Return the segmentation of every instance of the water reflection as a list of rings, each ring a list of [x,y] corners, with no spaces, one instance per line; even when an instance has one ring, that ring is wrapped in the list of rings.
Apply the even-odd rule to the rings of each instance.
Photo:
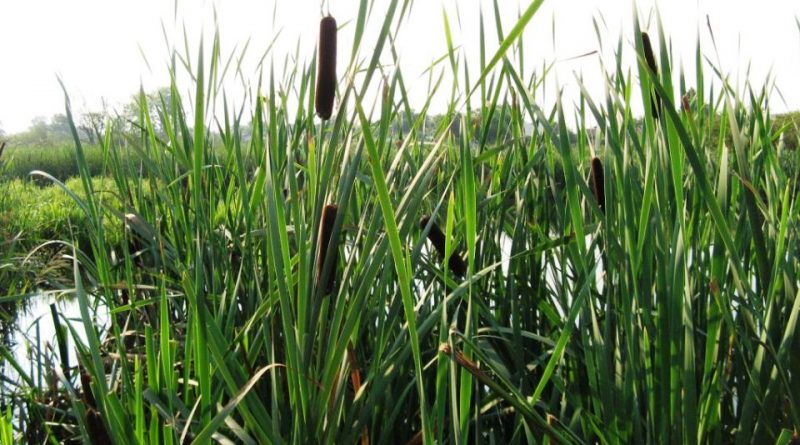
[[[26,300],[25,304],[20,305],[16,313],[11,313],[9,317],[17,317],[8,323],[3,323],[2,332],[3,346],[28,378],[34,382],[40,382],[50,370],[41,368],[45,357],[60,357],[56,332],[56,328],[51,308],[52,304],[59,317],[59,323],[67,331],[66,340],[67,362],[73,367],[77,362],[72,331],[82,343],[86,341],[85,330],[81,323],[80,307],[76,298],[58,297],[53,293],[40,292]],[[17,386],[23,378],[15,367],[3,361],[0,371],[3,377],[3,386]],[[102,332],[105,328],[109,319],[107,308],[99,307],[97,311],[89,310],[94,317],[94,324]],[[59,361],[52,361],[51,366],[61,365]],[[74,330],[67,329],[68,324],[73,326]]]

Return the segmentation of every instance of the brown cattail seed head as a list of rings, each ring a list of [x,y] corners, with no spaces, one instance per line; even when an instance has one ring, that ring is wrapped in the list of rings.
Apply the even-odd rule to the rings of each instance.
[[[643,44],[644,54],[646,61],[648,66],[654,74],[658,74],[658,70],[655,59],[654,54],[649,36],[646,32],[642,32],[641,35]]]
[[[83,397],[83,401],[85,405],[85,409],[86,425],[88,432],[94,443],[111,443],[110,437],[106,429],[101,416],[97,409],[97,405],[90,386],[91,378],[89,374],[83,366],[79,364],[80,376]]]
[[[643,45],[645,59],[648,66],[654,76],[658,77],[658,70],[649,36],[646,32],[642,32],[641,34]],[[659,117],[661,105],[661,98],[655,90],[651,101],[651,105],[653,114],[657,119]]]
[[[88,406],[96,409],[96,402],[93,396],[92,390],[90,385],[91,379],[89,374],[83,366],[79,366],[82,391],[83,399],[84,403]]]
[[[445,251],[446,239],[443,233],[435,223],[432,223],[427,237],[442,258],[445,256]],[[466,263],[465,263],[458,253],[452,252],[448,261],[448,265],[452,273],[460,277],[465,276],[467,268]],[[420,220],[420,229],[423,231],[430,221],[430,217],[426,216]]]
[[[391,106],[391,95],[390,97],[391,91],[390,86],[388,80],[384,77],[382,88],[382,108],[386,108],[387,106]]]
[[[336,268],[336,254],[332,260],[329,273],[324,283],[323,282],[324,265],[328,249],[336,249],[336,246],[329,246],[332,237],[334,224],[338,209],[336,205],[326,205],[323,209],[321,220],[319,238],[319,246],[317,264],[317,280],[318,286],[322,287],[325,295],[331,294],[334,288],[334,280]]]
[[[335,19],[331,16],[327,16],[322,19],[320,23],[317,68],[316,100],[315,105],[317,115],[322,119],[326,120],[330,118],[332,114],[336,83],[337,26]]]
[[[515,90],[511,90],[512,110],[514,113],[518,113],[519,111],[517,99],[517,94],[516,96]]]
[[[601,160],[595,156],[591,163],[591,183],[592,189],[601,211],[605,212],[604,178],[603,167]]]

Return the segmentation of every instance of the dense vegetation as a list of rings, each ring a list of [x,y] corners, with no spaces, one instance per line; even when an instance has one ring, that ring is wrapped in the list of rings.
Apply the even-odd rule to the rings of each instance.
[[[800,428],[800,335],[798,188],[797,150],[788,148],[793,122],[776,122],[765,108],[767,96],[752,88],[747,103],[721,78],[715,91],[704,89],[707,64],[698,45],[694,95],[688,94],[686,74],[673,71],[665,36],[659,32],[650,58],[637,22],[632,45],[620,47],[639,56],[632,71],[620,63],[607,72],[607,97],[582,96],[576,110],[536,105],[544,72],[523,71],[525,50],[519,36],[542,2],[534,0],[511,30],[484,31],[483,15],[476,38],[501,37],[496,54],[482,52],[477,65],[448,41],[449,54],[434,70],[451,70],[460,81],[448,86],[433,82],[428,95],[448,94],[452,108],[433,128],[425,128],[427,108],[413,114],[401,61],[382,74],[380,56],[397,57],[389,45],[390,30],[400,29],[409,2],[397,0],[374,18],[385,21],[377,41],[362,39],[369,1],[341,32],[352,32],[361,55],[342,66],[332,120],[319,122],[313,115],[315,64],[269,72],[248,116],[224,107],[211,119],[223,60],[217,51],[181,58],[194,76],[195,96],[182,98],[173,84],[167,100],[142,97],[142,111],[132,137],[121,137],[110,124],[98,140],[105,180],[93,180],[88,153],[67,108],[79,178],[66,184],[49,179],[74,201],[75,221],[87,236],[67,251],[81,320],[71,320],[53,311],[59,335],[54,346],[33,349],[33,360],[46,376],[36,378],[2,348],[3,357],[19,378],[3,380],[0,438],[10,440],[136,443],[705,443],[791,443]],[[112,311],[108,326],[96,326],[98,307]],[[386,92],[373,102],[364,93],[377,85]],[[579,127],[570,135],[565,114],[574,113]],[[632,102],[648,104],[641,119],[633,115]],[[291,114],[285,100],[296,96],[300,106]],[[22,298],[11,290],[1,303]],[[77,347],[79,364],[67,359]]]
[[[53,185],[49,182],[38,177],[32,177],[30,173],[37,170],[46,172],[59,180],[65,181],[78,176],[77,160],[74,146],[65,142],[60,145],[51,145],[38,147],[8,145],[5,154],[7,166],[3,175],[5,180],[12,179],[31,180],[36,181],[41,185]],[[86,160],[89,172],[94,176],[102,176],[103,160],[102,149],[98,146],[88,146],[86,150]]]
[[[7,144],[4,154],[5,170],[0,173],[0,179],[14,178],[34,180],[45,186],[51,184],[37,177],[31,177],[30,173],[36,170],[43,171],[60,180],[65,181],[79,175],[77,160],[72,137],[51,124],[45,126],[45,130],[36,130],[43,135],[39,139],[31,136],[35,129],[35,125],[27,131],[4,138]],[[800,122],[800,112],[776,115],[772,119],[772,132],[785,149],[781,151],[785,160],[784,170],[791,171],[796,167],[796,158],[794,154],[798,146],[796,131]],[[457,136],[462,116],[457,113],[450,116],[438,115],[420,115],[412,112],[410,121],[415,122],[422,118],[424,123],[418,126],[417,131],[422,140],[435,140],[436,132],[446,119]],[[81,136],[88,171],[94,176],[101,176],[108,173],[104,170],[104,155],[101,146],[96,143],[97,139]],[[494,110],[473,110],[473,119],[481,119],[481,112],[491,112],[491,123],[482,137],[486,138],[487,143],[496,143],[500,130],[509,126],[510,114],[503,115],[507,122],[500,122],[502,110],[498,108]],[[126,149],[122,149],[120,155],[130,157],[135,161],[141,161],[141,153],[137,151],[136,143],[129,146],[123,143]],[[213,141],[210,148],[224,155],[218,133],[212,129],[209,133]],[[722,127],[721,122],[722,116],[716,116],[711,139],[717,140]],[[243,142],[249,142],[252,130],[248,123],[240,129]],[[136,137],[132,129],[125,132],[120,131],[123,140],[129,140]],[[570,127],[569,140],[574,143],[578,136]],[[94,113],[95,118],[114,120],[111,115],[104,114],[99,117]],[[411,127],[405,122],[401,132],[406,134]],[[256,165],[250,158],[245,161],[250,169]],[[52,118],[55,123],[60,121],[60,115]],[[84,135],[91,130],[86,129],[78,134]],[[643,125],[642,119],[638,119],[639,126]],[[729,134],[727,144],[732,145]],[[591,127],[590,133],[597,130]]]

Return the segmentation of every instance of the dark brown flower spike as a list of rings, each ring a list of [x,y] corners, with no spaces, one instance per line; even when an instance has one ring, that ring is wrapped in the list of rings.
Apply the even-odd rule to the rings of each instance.
[[[92,439],[93,443],[112,443],[108,432],[103,421],[91,389],[91,378],[88,372],[79,363],[81,385],[83,402],[85,406],[85,414],[87,431]]]
[[[511,94],[511,100],[512,110],[515,114],[519,112],[519,108],[518,104],[517,97],[515,90],[512,89],[510,92]]]
[[[446,240],[445,236],[436,223],[432,223],[427,237],[442,258],[445,256],[445,250]],[[452,252],[448,262],[448,266],[453,274],[459,277],[463,277],[466,273],[467,268],[466,264],[458,253]],[[430,221],[430,216],[424,216],[420,222],[420,229],[423,231]]]
[[[689,94],[686,94],[682,96],[682,108],[685,113],[691,113],[690,98]]]
[[[336,254],[331,262],[330,271],[323,286],[323,276],[325,259],[329,248],[336,249],[336,246],[330,246],[335,221],[338,209],[336,205],[326,205],[323,209],[320,226],[318,255],[317,264],[317,283],[323,290],[325,295],[331,294],[334,288],[334,280],[336,273]]]
[[[383,81],[382,90],[382,100],[381,104],[382,108],[386,108],[387,106],[391,106],[391,90],[390,85],[388,80],[384,77]]]
[[[337,42],[337,27],[336,20],[331,16],[327,16],[322,19],[320,23],[317,68],[316,100],[315,105],[317,115],[324,120],[328,120],[332,115],[336,86],[336,64]]]
[[[641,35],[643,44],[644,54],[648,66],[656,79],[658,76],[658,68],[656,63],[652,46],[650,41],[649,36],[646,32],[642,32]],[[653,114],[656,119],[660,117],[661,99],[657,91],[653,90],[651,101],[651,105]]]
[[[594,157],[591,162],[591,187],[598,204],[602,212],[605,213],[604,177],[603,166],[601,161],[598,157]]]

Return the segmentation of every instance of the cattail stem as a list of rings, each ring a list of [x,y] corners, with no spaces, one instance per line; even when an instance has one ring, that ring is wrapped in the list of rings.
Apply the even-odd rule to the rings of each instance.
[[[338,207],[331,204],[324,207],[322,213],[319,237],[319,246],[317,264],[317,280],[318,286],[322,287],[325,295],[331,294],[334,288],[334,280],[336,272],[336,254],[330,262],[330,266],[327,269],[327,276],[325,275],[326,269],[324,268],[328,250],[329,248],[336,249],[336,246],[330,246],[333,230],[334,223],[337,215]]]
[[[598,204],[602,212],[605,213],[605,204],[604,181],[603,163],[598,157],[594,157],[591,162],[591,187]]]
[[[658,78],[658,68],[649,36],[646,32],[642,32],[641,34],[643,45],[645,60],[650,70],[652,71],[654,78]],[[661,99],[657,91],[653,90],[653,95],[651,98],[651,104],[652,112],[655,118],[658,119],[660,115],[661,103]]]
[[[428,233],[428,238],[441,257],[444,258],[445,254],[446,239],[444,234],[435,223],[431,223],[431,227]],[[452,252],[448,261],[448,265],[452,273],[462,278],[466,273],[467,268],[466,264],[458,253]],[[420,229],[423,230],[427,227],[430,221],[430,217],[424,216],[420,222]]]
[[[320,23],[318,51],[317,70],[316,98],[315,105],[317,115],[324,120],[328,120],[332,114],[336,85],[336,64],[337,42],[337,27],[336,20],[331,16],[327,16],[322,19]]]

